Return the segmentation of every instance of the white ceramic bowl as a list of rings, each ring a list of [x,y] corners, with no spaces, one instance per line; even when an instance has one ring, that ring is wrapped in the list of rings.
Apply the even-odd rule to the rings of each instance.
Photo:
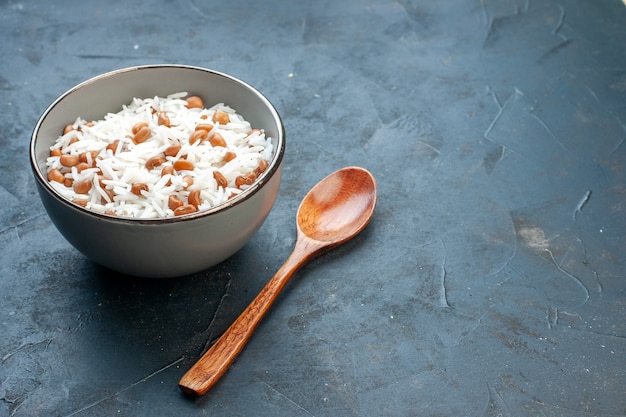
[[[285,143],[284,127],[278,113],[269,101],[253,87],[231,76],[204,68],[180,65],[148,65],[121,69],[95,77],[76,86],[59,97],[47,108],[35,126],[31,139],[30,154],[31,164],[40,196],[50,218],[62,235],[77,249],[93,261],[114,270],[131,275],[147,277],[172,277],[190,274],[206,269],[224,260],[242,248],[259,229],[269,213],[278,194]],[[74,122],[78,116],[86,120],[100,120],[109,112],[117,112],[134,97],[147,98],[166,95],[181,91],[205,98],[205,107],[222,102],[233,108],[255,127],[265,129],[266,135],[274,139],[274,154],[268,168],[250,188],[223,204],[209,210],[172,218],[143,220],[123,218],[100,214],[74,204],[59,194],[47,183],[46,162],[51,146],[66,125]]]

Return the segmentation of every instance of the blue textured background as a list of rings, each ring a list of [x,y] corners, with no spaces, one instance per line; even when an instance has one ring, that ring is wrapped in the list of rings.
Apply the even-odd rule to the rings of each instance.
[[[435,2],[419,0],[267,1],[202,2],[198,1],[4,1],[0,1],[0,150],[0,416],[194,416],[626,416],[626,6],[620,0],[478,0]],[[118,275],[86,260],[56,232],[39,202],[28,162],[28,139],[38,117],[53,99],[82,80],[116,68],[149,63],[194,64],[230,73],[259,88],[280,111],[287,133],[284,179],[278,201],[262,229],[243,250],[217,267],[183,279],[153,281]],[[374,219],[360,236],[299,271],[225,378],[203,398],[192,400],[181,395],[176,382],[200,354],[231,323],[290,253],[295,237],[294,215],[301,198],[321,177],[348,164],[369,168],[379,183],[379,200]]]

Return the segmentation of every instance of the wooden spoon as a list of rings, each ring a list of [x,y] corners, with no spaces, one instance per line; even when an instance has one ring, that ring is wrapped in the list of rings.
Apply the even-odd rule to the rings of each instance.
[[[325,178],[312,188],[300,204],[297,215],[297,237],[294,249],[286,261],[250,304],[214,344],[179,381],[179,386],[183,392],[194,395],[203,395],[216,383],[233,362],[292,275],[309,261],[352,238],[364,228],[372,217],[377,197],[376,183],[372,175],[366,169],[355,167],[348,167],[337,171]]]

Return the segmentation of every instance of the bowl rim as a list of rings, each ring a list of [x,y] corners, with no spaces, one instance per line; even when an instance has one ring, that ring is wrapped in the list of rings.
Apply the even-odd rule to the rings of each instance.
[[[281,118],[274,106],[261,92],[245,81],[223,72],[199,66],[180,64],[149,64],[126,67],[114,70],[91,77],[69,89],[52,101],[38,119],[32,132],[30,140],[30,164],[36,180],[49,194],[69,208],[103,220],[132,224],[158,225],[191,221],[203,217],[215,215],[237,205],[241,204],[257,193],[277,172],[281,166],[285,151],[285,129]],[[75,204],[60,194],[48,184],[47,176],[40,170],[36,155],[36,146],[38,133],[47,116],[57,106],[68,96],[86,86],[97,82],[103,79],[113,77],[120,74],[136,71],[162,68],[185,69],[205,72],[225,78],[242,86],[249,90],[260,99],[269,110],[277,124],[278,130],[276,149],[267,169],[260,178],[249,187],[236,196],[212,208],[185,215],[162,218],[153,218],[145,219],[115,216],[97,212]]]

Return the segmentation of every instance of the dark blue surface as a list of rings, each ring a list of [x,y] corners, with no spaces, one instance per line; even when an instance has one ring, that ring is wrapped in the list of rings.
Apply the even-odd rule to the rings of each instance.
[[[0,2],[0,92],[4,103],[0,110],[0,282],[0,416],[142,416],[201,415],[224,416],[626,416],[626,5],[618,0],[512,1],[480,0],[437,2],[421,1],[214,2],[153,0],[134,4],[120,1]],[[259,88],[280,111],[287,133],[284,179],[276,205],[262,229],[240,253],[214,268],[184,279],[154,281],[119,275],[89,262],[60,237],[39,203],[28,162],[28,139],[37,119],[52,100],[77,83],[112,69],[147,63],[196,64],[232,74]],[[369,168],[379,183],[379,201],[374,219],[359,237],[308,265],[296,275],[229,372],[205,397],[191,400],[180,393],[176,382],[205,348],[222,333],[285,260],[294,244],[296,207],[311,186],[331,172],[349,164]]]

